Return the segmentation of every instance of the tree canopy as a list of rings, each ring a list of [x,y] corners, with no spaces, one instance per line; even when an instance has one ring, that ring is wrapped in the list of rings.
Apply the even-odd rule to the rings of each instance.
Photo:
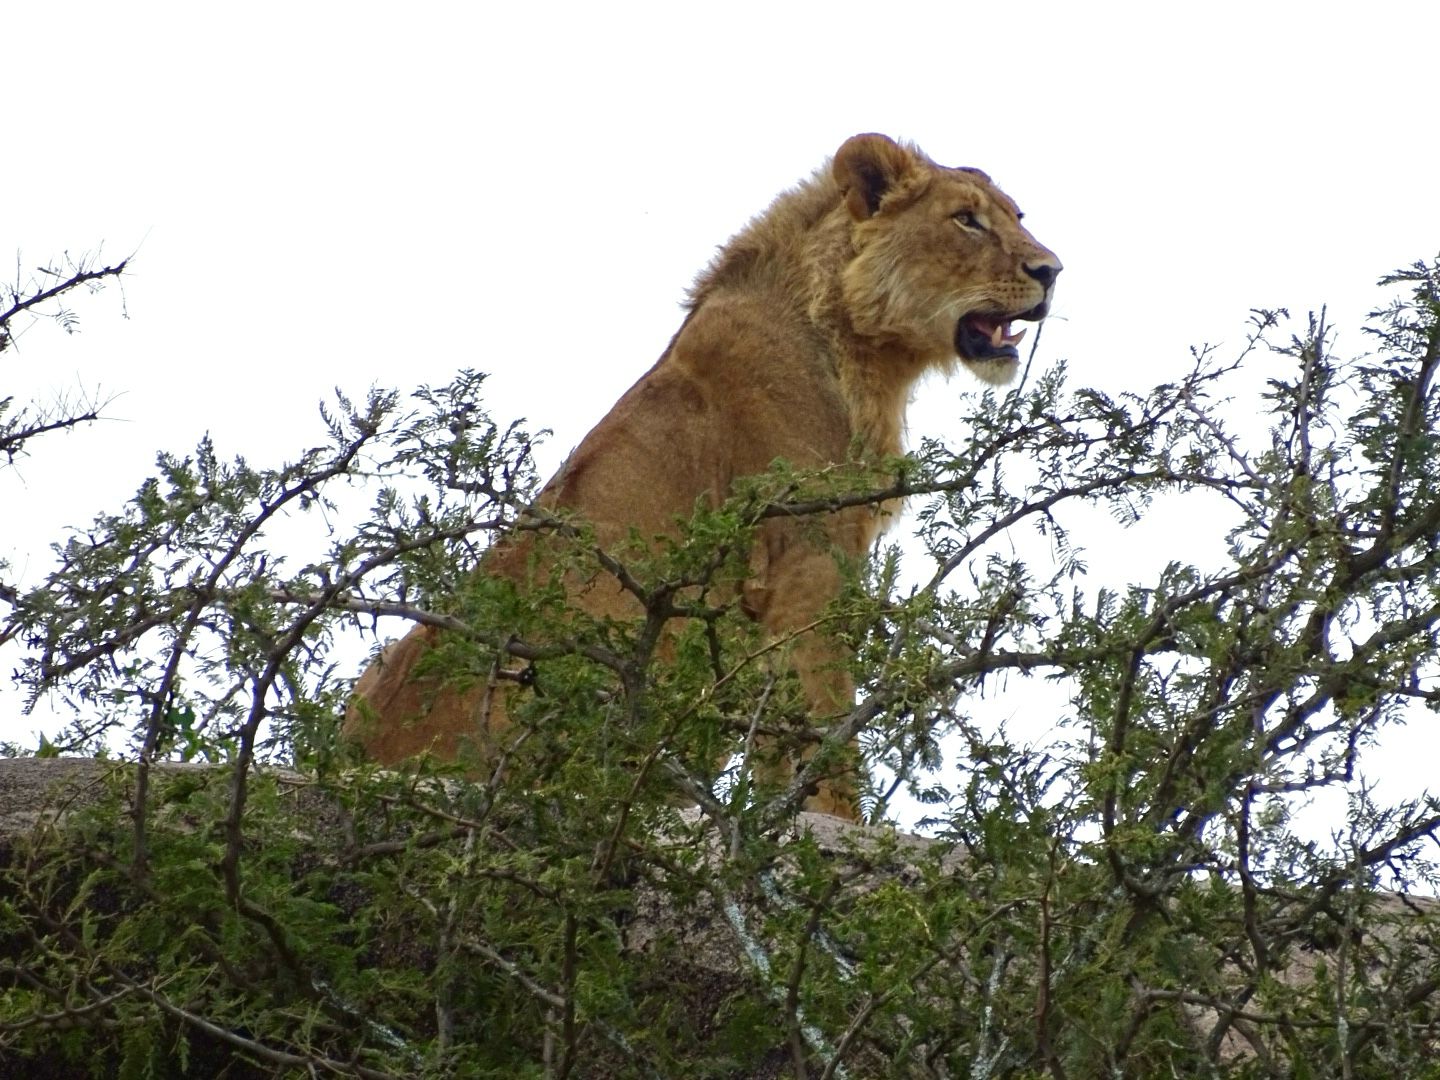
[[[1336,357],[1325,318],[1256,310],[1239,356],[1199,350],[1183,378],[1117,397],[1074,386],[1062,362],[1008,391],[970,395],[950,440],[926,439],[904,458],[815,475],[777,466],[658,539],[600,551],[584,523],[534,510],[533,433],[484,410],[484,375],[464,371],[448,386],[338,397],[322,410],[327,440],[278,466],[258,466],[203,442],[190,454],[165,453],[132,499],[57,543],[55,570],[34,589],[0,584],[0,639],[24,644],[19,683],[73,715],[38,750],[114,762],[105,797],[10,842],[0,884],[0,1052],[70,1062],[77,1075],[175,1076],[230,1055],[232,1075],[475,1076],[1426,1076],[1440,1027],[1432,905],[1395,892],[1431,893],[1440,801],[1381,801],[1362,779],[1365,753],[1395,725],[1428,723],[1440,697],[1440,486],[1437,475],[1440,261],[1387,275],[1365,356]],[[814,724],[782,659],[791,642],[762,640],[730,589],[758,522],[906,498],[914,514],[909,537],[890,536],[814,631],[850,645],[859,693],[848,716]],[[429,761],[396,773],[371,768],[338,740],[356,634],[393,633],[394,615],[451,630],[434,663],[450,677],[484,682],[525,673],[532,684],[498,766],[483,774]],[[635,621],[589,619],[556,588],[521,592],[472,571],[498,531],[544,529],[641,601]],[[863,807],[880,824],[902,797],[923,807],[928,844],[896,854],[894,838],[859,832],[842,854],[820,844],[796,813],[816,768],[858,734],[871,772]],[[1173,559],[1151,579],[1093,584],[1086,575],[1084,524],[1097,508],[1128,527],[1162,514],[1222,523],[1224,550],[1205,566]],[[986,710],[1044,683],[1064,700],[1045,745],[1010,739]],[[702,964],[676,926],[645,938],[639,912],[657,907],[715,922],[729,959]],[[818,747],[812,768],[776,787],[753,764],[759,735]],[[1350,808],[1329,842],[1294,827],[1301,799],[1343,789]],[[293,792],[331,809],[297,830]],[[298,523],[316,525],[306,546],[276,546]],[[161,768],[172,761],[211,763],[200,773]]]

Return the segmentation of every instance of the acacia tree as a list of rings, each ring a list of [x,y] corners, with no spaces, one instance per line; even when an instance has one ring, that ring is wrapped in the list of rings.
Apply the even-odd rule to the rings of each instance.
[[[40,267],[28,275],[18,265],[13,283],[0,282],[0,354],[12,349],[17,341],[15,335],[42,321],[51,321],[70,334],[79,329],[79,316],[68,304],[69,295],[77,290],[98,291],[125,273],[129,259],[103,266],[97,255],[86,254],[74,259],[67,254],[52,266]],[[0,469],[11,465],[26,452],[26,445],[34,438],[57,431],[68,430],[99,419],[106,403],[86,395],[75,401],[61,397],[51,405],[28,404],[16,409],[14,396],[0,397]],[[19,595],[15,587],[4,579],[7,563],[0,558],[0,613]],[[8,634],[0,629],[0,647],[8,641]]]
[[[275,470],[222,459],[208,442],[189,457],[167,456],[129,504],[66,541],[50,579],[18,599],[7,630],[29,646],[21,681],[70,704],[76,720],[50,744],[71,753],[119,754],[109,800],[13,844],[3,880],[0,1048],[127,1075],[169,1074],[214,1053],[258,1075],[869,1076],[1424,1076],[1439,1027],[1436,925],[1428,904],[1383,889],[1434,889],[1435,798],[1383,805],[1358,779],[1365,750],[1392,724],[1424,722],[1437,700],[1440,491],[1434,477],[1440,325],[1440,262],[1384,278],[1395,299],[1372,317],[1374,354],[1336,358],[1322,317],[1287,338],[1281,312],[1257,312],[1244,354],[1226,362],[1202,352],[1184,379],[1118,398],[1067,386],[1063,365],[1010,394],[973,397],[961,439],[863,469],[802,476],[778,466],[666,538],[600,551],[584,524],[535,511],[529,435],[484,413],[477,374],[402,401],[380,391],[324,412],[330,441]],[[753,529],[769,515],[808,517],[908,497],[922,550],[879,550],[817,629],[851,645],[859,693],[848,715],[808,717],[777,642],[760,639],[733,597]],[[389,615],[448,628],[433,664],[445,678],[526,682],[496,759],[383,773],[354,760],[335,735],[351,672],[334,668],[337,642]],[[1225,557],[1116,588],[1089,586],[1071,529],[1096,505],[1131,523],[1164,508],[1230,517]],[[857,735],[874,772],[863,805],[880,822],[903,790],[926,805],[931,843],[915,847],[867,834],[838,854],[797,813],[808,786]],[[470,570],[499,529],[546,529],[568,543],[552,584],[519,592]],[[1011,698],[1042,678],[1066,691],[1061,737],[1041,749],[1013,743],[983,718],[983,691],[1002,678]],[[365,521],[292,564],[267,547],[266,528],[306,510],[332,526],[362,479],[380,490]],[[559,579],[569,567],[597,568],[638,599],[634,621],[596,620],[567,607]],[[1297,834],[1289,819],[1298,796],[1338,786],[1352,797],[1335,844]],[[1226,413],[1230,381],[1257,361],[1267,366],[1266,432]],[[759,746],[816,750],[792,783],[767,784]],[[175,758],[217,763],[199,774],[159,768]]]
[[[86,254],[74,259],[67,254],[55,266],[39,267],[29,275],[18,269],[13,283],[0,282],[0,354],[12,348],[21,323],[50,320],[68,333],[77,332],[79,317],[68,303],[69,295],[77,290],[97,291],[126,272],[128,259],[104,266],[96,254]],[[51,408],[28,406],[7,417],[15,403],[13,397],[0,398],[0,452],[6,464],[12,463],[31,438],[53,431],[67,429],[99,418],[102,403],[87,400],[72,404],[62,400]]]

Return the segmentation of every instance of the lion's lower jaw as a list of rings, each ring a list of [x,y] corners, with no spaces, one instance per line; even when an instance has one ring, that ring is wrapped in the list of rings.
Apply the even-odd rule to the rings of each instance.
[[[998,357],[976,360],[960,356],[961,363],[978,378],[989,385],[1004,386],[1013,382],[1019,370],[1019,359],[1008,357]]]

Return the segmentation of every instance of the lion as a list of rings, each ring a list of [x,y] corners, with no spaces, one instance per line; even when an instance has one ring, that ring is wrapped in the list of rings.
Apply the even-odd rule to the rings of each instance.
[[[988,384],[1005,384],[1016,374],[1022,335],[1012,323],[1044,319],[1062,263],[1025,229],[1018,207],[980,169],[941,167],[914,146],[874,133],[848,139],[812,177],[782,195],[721,249],[690,290],[683,323],[661,356],[589,433],[539,495],[536,505],[589,522],[601,547],[630,537],[666,535],[704,499],[716,504],[731,492],[737,480],[765,472],[778,458],[806,471],[900,454],[906,407],[918,379],[931,370],[950,375],[958,362]],[[796,635],[790,656],[814,722],[822,727],[854,708],[854,687],[828,638],[808,632],[842,587],[841,563],[863,559],[886,519],[872,507],[859,507],[828,515],[819,531],[779,517],[765,521],[755,538],[741,597],[743,609],[773,641]],[[445,684],[414,670],[444,632],[423,624],[383,650],[359,678],[344,729],[370,758],[386,766],[425,752],[453,760],[466,745],[490,745],[506,723],[504,703],[484,687]],[[856,821],[858,751],[852,744],[846,764],[808,788],[804,808]],[[479,573],[505,575],[523,587],[534,536],[503,539],[482,557]],[[640,614],[638,603],[618,587],[595,587],[594,579],[571,589],[573,603],[596,616]],[[814,751],[813,745],[771,768],[783,782]]]

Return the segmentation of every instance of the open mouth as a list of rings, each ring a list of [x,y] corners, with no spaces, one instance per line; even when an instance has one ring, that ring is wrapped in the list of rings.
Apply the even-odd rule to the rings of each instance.
[[[956,329],[954,342],[957,353],[963,358],[974,361],[998,360],[1018,360],[1018,347],[1027,330],[1012,331],[1012,319],[1037,320],[1045,315],[1045,304],[1021,314],[1007,316],[974,312],[960,319]]]

